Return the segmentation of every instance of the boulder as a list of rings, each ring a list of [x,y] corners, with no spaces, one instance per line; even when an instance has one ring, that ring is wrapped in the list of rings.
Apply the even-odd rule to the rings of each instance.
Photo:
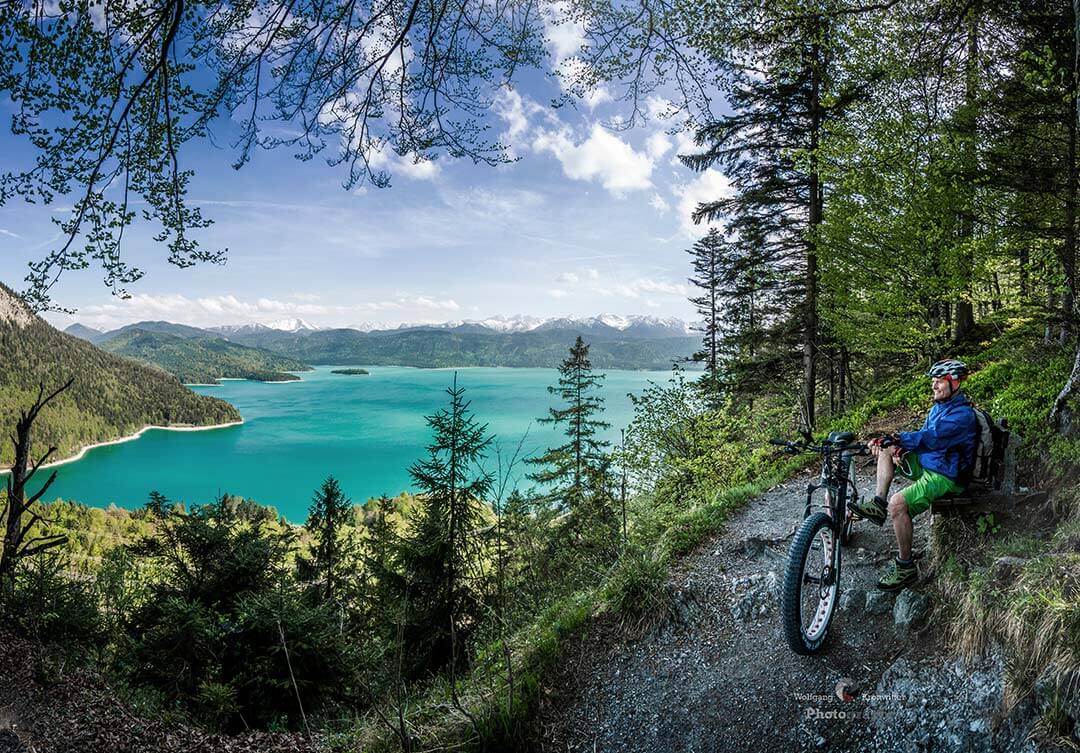
[[[896,599],[893,609],[894,622],[899,628],[908,629],[920,622],[927,614],[929,607],[929,599],[925,594],[905,588]]]
[[[1009,586],[1018,577],[1028,559],[1010,556],[1004,556],[995,560],[992,567],[992,579],[995,585],[1001,588]]]
[[[892,602],[893,596],[891,593],[876,589],[871,589],[866,592],[865,599],[865,611],[870,614],[886,614],[892,607]]]

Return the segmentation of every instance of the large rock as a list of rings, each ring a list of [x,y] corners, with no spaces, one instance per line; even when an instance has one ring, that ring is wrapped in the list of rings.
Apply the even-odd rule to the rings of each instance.
[[[1018,577],[1028,559],[1010,556],[1005,556],[997,558],[992,567],[992,580],[997,587],[1002,588],[1009,586]]]
[[[865,611],[870,614],[886,614],[892,607],[893,594],[877,589],[871,589],[866,592],[865,599]]]
[[[896,599],[893,609],[894,621],[897,626],[904,629],[908,629],[922,621],[929,609],[929,601],[927,595],[905,588]]]

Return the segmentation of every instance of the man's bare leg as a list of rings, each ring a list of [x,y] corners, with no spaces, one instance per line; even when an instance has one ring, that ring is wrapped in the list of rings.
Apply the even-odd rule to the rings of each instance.
[[[899,559],[910,562],[912,551],[913,525],[907,506],[906,500],[901,492],[897,492],[890,498],[888,506],[888,513],[892,519],[898,547]]]
[[[877,454],[876,491],[876,495],[883,500],[888,500],[888,492],[895,473],[895,463],[891,452],[886,449],[880,449]]]

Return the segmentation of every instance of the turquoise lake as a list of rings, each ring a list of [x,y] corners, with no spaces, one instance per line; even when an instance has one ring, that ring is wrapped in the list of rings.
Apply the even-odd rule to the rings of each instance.
[[[134,441],[92,449],[79,461],[62,465],[47,497],[76,500],[99,508],[111,504],[131,508],[143,505],[151,489],[188,504],[210,501],[220,492],[244,496],[272,506],[292,522],[303,522],[313,493],[327,475],[334,474],[354,503],[385,493],[392,496],[411,488],[408,466],[425,456],[430,433],[424,417],[447,405],[454,370],[368,366],[369,376],[331,375],[332,365],[301,374],[303,381],[273,384],[236,380],[224,381],[221,386],[191,388],[200,393],[222,398],[236,406],[245,420],[243,425],[202,432],[148,431]],[[528,430],[524,452],[534,454],[561,442],[561,435],[550,425],[535,422],[558,402],[545,388],[558,380],[555,369],[466,368],[455,370],[473,411],[508,457]],[[650,380],[664,383],[670,372],[607,371],[601,394],[605,400],[604,419],[613,424],[604,436],[615,443],[634,412],[627,392],[640,393]],[[489,470],[496,471],[494,445],[488,459]],[[527,470],[519,466],[515,471],[520,477]]]

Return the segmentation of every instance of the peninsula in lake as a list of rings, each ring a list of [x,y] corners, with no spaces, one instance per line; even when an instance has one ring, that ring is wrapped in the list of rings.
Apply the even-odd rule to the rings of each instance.
[[[73,456],[83,447],[132,435],[147,426],[180,427],[212,426],[240,422],[238,409],[223,400],[197,394],[162,369],[100,349],[79,338],[60,332],[34,314],[16,294],[0,283],[0,349],[9,368],[0,368],[0,426],[13,427],[21,411],[33,402],[40,386],[50,392],[74,376],[74,383],[40,415],[34,425],[34,441],[44,448],[57,447],[50,460],[58,460]],[[11,442],[0,443],[0,468],[13,463]]]
[[[103,333],[78,324],[71,325],[65,331],[95,344],[101,349],[158,366],[187,384],[217,384],[219,379],[227,378],[274,382],[299,380],[299,376],[290,372],[310,371],[311,367],[301,360],[265,349],[229,341],[214,332],[184,325],[160,321],[145,321]]]

